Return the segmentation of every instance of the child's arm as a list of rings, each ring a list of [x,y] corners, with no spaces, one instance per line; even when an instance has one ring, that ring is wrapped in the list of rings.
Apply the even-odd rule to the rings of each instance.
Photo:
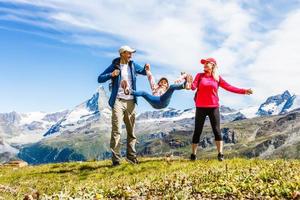
[[[156,85],[155,80],[151,72],[149,71],[151,70],[146,70],[146,72],[150,86],[151,90],[154,91],[157,87],[157,83]]]

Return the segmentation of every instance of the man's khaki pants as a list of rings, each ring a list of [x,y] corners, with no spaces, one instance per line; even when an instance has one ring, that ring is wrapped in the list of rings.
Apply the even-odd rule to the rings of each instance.
[[[119,99],[117,98],[115,102],[114,106],[112,110],[112,127],[111,140],[110,145],[112,153],[112,161],[115,162],[120,162],[121,157],[120,152],[120,136],[122,129],[122,121],[124,121],[126,127],[127,133],[127,158],[131,159],[136,158],[136,152],[135,148],[136,138],[134,131],[135,121],[135,105],[134,100],[127,100]]]

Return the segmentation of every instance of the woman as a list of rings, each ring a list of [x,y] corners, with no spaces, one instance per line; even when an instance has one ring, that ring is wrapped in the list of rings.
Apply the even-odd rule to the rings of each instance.
[[[253,93],[251,89],[240,89],[230,85],[223,78],[217,74],[217,64],[215,59],[211,58],[206,59],[201,59],[201,62],[204,66],[204,73],[198,73],[195,78],[192,84],[191,89],[193,90],[197,89],[195,96],[196,111],[195,122],[195,128],[192,141],[192,153],[190,159],[192,160],[196,160],[196,156],[197,148],[203,128],[206,116],[210,116],[209,117],[214,135],[217,148],[218,152],[218,161],[224,161],[223,148],[223,140],[221,135],[220,126],[219,102],[218,91],[219,86],[228,91],[235,93],[241,94],[245,94],[249,95]]]

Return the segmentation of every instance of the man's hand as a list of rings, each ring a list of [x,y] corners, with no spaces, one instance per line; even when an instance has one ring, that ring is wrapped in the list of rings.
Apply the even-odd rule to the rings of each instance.
[[[253,94],[253,93],[252,89],[247,89],[245,94],[249,95]]]
[[[120,70],[116,69],[112,72],[112,77],[115,77],[119,75],[120,74]]]
[[[146,63],[148,64],[145,64],[145,69],[146,71],[150,71],[150,64]]]

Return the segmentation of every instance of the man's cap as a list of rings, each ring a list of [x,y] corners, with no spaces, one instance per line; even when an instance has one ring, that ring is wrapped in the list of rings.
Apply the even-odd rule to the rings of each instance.
[[[126,51],[128,52],[135,53],[136,51],[136,50],[126,45],[125,45],[123,47],[122,45],[119,49],[119,52],[120,54]]]

